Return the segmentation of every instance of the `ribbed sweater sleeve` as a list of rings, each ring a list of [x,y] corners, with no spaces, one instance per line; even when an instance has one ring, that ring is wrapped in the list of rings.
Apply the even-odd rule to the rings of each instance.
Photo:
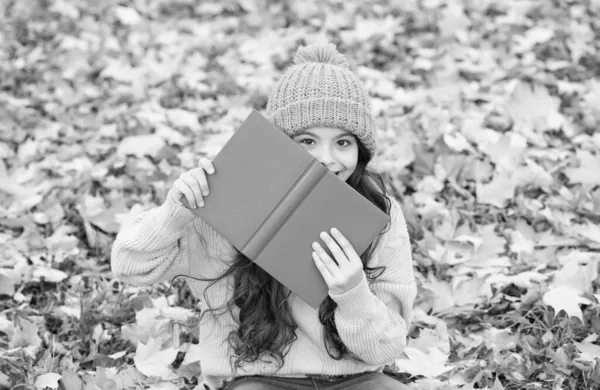
[[[395,200],[391,198],[392,204],[390,229],[384,236],[377,251],[377,256],[369,263],[369,267],[386,266],[385,271],[369,285],[365,275],[357,286],[343,294],[330,296],[338,305],[334,315],[336,326],[340,337],[348,349],[367,364],[388,364],[399,358],[406,345],[406,340],[412,316],[412,311],[417,289],[414,277],[411,248],[405,220],[400,207]]]
[[[171,198],[169,193],[165,202],[160,206],[141,213],[128,223],[122,226],[113,244],[111,252],[111,267],[114,275],[124,282],[134,285],[151,285],[161,281],[170,280],[173,276],[183,273],[189,273],[190,245],[190,240],[199,240],[200,238],[196,232],[194,220],[198,220],[196,216],[189,210],[175,203]]]

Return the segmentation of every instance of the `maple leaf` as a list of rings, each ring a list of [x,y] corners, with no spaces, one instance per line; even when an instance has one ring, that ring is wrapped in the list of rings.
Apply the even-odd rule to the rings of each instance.
[[[63,377],[56,373],[47,373],[41,375],[37,377],[34,384],[37,389],[44,390],[50,389],[54,390],[58,389],[59,385],[59,380]]]
[[[174,108],[165,111],[166,117],[168,122],[175,128],[182,129],[199,130],[200,128],[197,115],[194,113],[183,109]]]
[[[496,224],[488,224],[486,225],[480,225],[478,228],[477,235],[480,239],[481,244],[477,248],[475,255],[478,262],[484,262],[490,258],[494,258],[506,251],[506,246],[507,240],[502,236],[499,235],[495,232]]]
[[[155,158],[166,145],[164,140],[160,137],[154,134],[141,134],[139,135],[129,136],[122,139],[117,149],[117,154],[122,157],[125,157],[129,155],[133,155],[139,158],[141,158],[147,155]]]
[[[158,308],[149,308],[145,307],[136,313],[136,325],[131,325],[127,324],[122,326],[122,337],[126,340],[128,340],[134,344],[138,344],[140,342],[146,342],[151,338],[159,338],[164,343],[171,339],[171,321],[168,319],[159,317],[160,309]]]
[[[62,379],[61,377],[61,382],[62,382],[66,390],[82,390],[84,385],[83,381],[75,371],[71,369],[64,369],[61,373]]]
[[[143,382],[144,377],[134,366],[130,366],[125,369],[119,371],[116,367],[98,367],[96,371],[96,375],[93,381],[86,381],[88,386],[93,385],[101,389],[127,389],[134,387],[138,384]]]
[[[487,277],[474,277],[467,280],[460,281],[456,280],[451,283],[432,279],[423,283],[423,288],[432,292],[430,302],[434,313],[441,313],[459,309],[465,309],[474,305],[482,301],[484,297],[491,296],[491,292],[487,283]]]
[[[201,358],[203,349],[201,345],[197,344],[190,344],[185,352],[186,352],[184,359],[181,364],[184,365],[193,364],[191,363],[199,362]]]
[[[448,359],[448,355],[435,348],[430,348],[426,353],[418,349],[410,347],[406,347],[403,352],[407,358],[396,359],[394,363],[398,370],[409,373],[413,375],[422,375],[429,378],[434,378],[452,369],[452,366],[447,366]]]
[[[595,80],[591,80],[589,84],[588,83],[589,90],[585,97],[585,101],[588,106],[592,109],[595,116],[600,121],[600,81]]]
[[[544,275],[538,272],[529,271],[525,271],[517,274],[513,275],[496,274],[489,277],[488,282],[492,285],[503,287],[512,284],[521,288],[527,289],[534,286],[534,284],[539,284],[545,281],[549,277],[546,275]]]
[[[536,26],[526,31],[524,35],[515,37],[517,44],[516,48],[517,52],[521,52],[529,51],[533,49],[534,45],[547,42],[549,40],[554,36],[554,30],[544,26]]]
[[[580,354],[577,360],[595,364],[596,359],[600,359],[600,346],[593,343],[585,340],[580,343],[578,342],[574,342],[575,346],[576,346],[580,353]]]
[[[600,172],[600,153],[593,154],[590,152],[585,150],[577,149],[576,154],[579,165],[578,167],[564,169],[564,173],[568,177],[570,182],[575,183],[579,183],[588,186],[593,186],[600,185],[600,175],[597,173]]]
[[[148,389],[149,390],[179,390],[180,388],[174,384],[169,382],[164,382],[162,383],[150,386]]]
[[[559,315],[559,312],[564,310],[569,317],[576,317],[580,319],[583,324],[583,314],[578,304],[584,304],[588,305],[592,303],[592,301],[582,296],[579,290],[572,287],[564,286],[560,286],[551,289],[543,295],[543,303],[551,306],[555,311],[555,316]]]
[[[600,225],[588,221],[584,224],[576,224],[571,226],[571,232],[585,239],[595,243],[600,243]]]
[[[469,383],[462,387],[461,388],[460,390],[505,390],[505,388],[502,384],[498,378],[496,378],[492,387],[488,388],[488,387],[483,388],[479,387],[476,389],[474,386],[474,381],[473,383]]]
[[[512,172],[519,166],[523,158],[523,155],[527,148],[527,140],[521,134],[514,132],[509,132],[502,135],[496,142],[485,144],[485,147],[481,148],[490,158],[493,163],[502,171]]]
[[[531,142],[543,147],[547,145],[546,140],[539,134],[535,131],[544,131],[560,127],[564,121],[558,110],[560,103],[560,99],[549,95],[545,86],[539,85],[532,85],[522,82],[518,82],[513,91],[506,105],[506,111],[514,119],[516,126],[516,131],[520,132]]]
[[[50,11],[59,14],[62,16],[67,17],[73,20],[77,20],[80,16],[80,12],[78,8],[74,5],[66,1],[62,0],[54,1],[49,10]]]
[[[41,345],[42,340],[38,335],[38,328],[36,324],[23,318],[19,318],[17,325],[14,329],[14,337],[10,340],[9,345],[10,348],[23,347],[25,351],[28,355],[33,357],[36,352]]]
[[[564,256],[560,261],[565,263],[562,268],[554,273],[554,279],[550,286],[555,287],[563,286],[573,288],[581,293],[592,292],[592,284],[598,275],[598,264],[599,258],[596,254],[592,253],[583,252],[575,250]]]
[[[10,389],[11,387],[10,380],[9,376],[1,372],[0,373],[0,389]]]
[[[506,202],[514,198],[514,194],[516,186],[515,182],[511,175],[506,172],[502,172],[496,174],[492,180],[488,184],[477,183],[476,188],[477,199],[479,203],[493,205],[499,208],[503,208],[505,206]]]
[[[510,243],[509,247],[512,253],[533,253],[535,250],[535,242],[523,234],[519,231],[515,230],[510,230],[507,232],[510,239]]]
[[[150,376],[159,377],[165,380],[175,379],[176,375],[169,367],[176,357],[178,352],[177,348],[167,348],[161,351],[162,340],[150,337],[146,345],[140,342],[139,341],[134,358],[135,367],[145,375]]]
[[[68,277],[68,274],[62,271],[55,269],[47,267],[41,266],[37,266],[33,271],[33,280],[39,281],[43,279],[49,282],[56,283],[60,282]]]
[[[114,8],[114,12],[115,16],[122,24],[127,25],[136,25],[140,23],[142,19],[139,13],[134,9],[130,7],[119,6]]]
[[[487,344],[491,347],[502,351],[503,350],[511,349],[516,347],[519,341],[518,335],[513,335],[509,329],[498,329],[493,327],[485,330],[481,334],[484,339],[485,339]]]
[[[104,199],[100,197],[94,197],[86,194],[82,203],[76,206],[77,209],[84,220],[91,223],[96,226],[100,227],[104,231],[110,233],[118,233],[120,225],[115,219],[116,214],[125,212],[125,205],[122,198],[114,201],[110,209],[105,208]]]
[[[516,186],[522,186],[522,187],[530,185],[544,189],[548,189],[552,185],[554,181],[551,175],[541,166],[530,159],[525,159],[526,166],[517,167],[512,176]]]
[[[77,246],[79,242],[78,238],[70,234],[78,231],[74,226],[66,225],[61,225],[50,237],[46,238],[45,243],[48,250],[54,253],[73,254],[79,253]]]
[[[4,269],[0,269],[0,296],[5,295],[12,297],[15,291],[15,287],[20,281],[18,275],[15,275],[15,272],[10,272],[13,270]]]
[[[440,247],[442,256],[438,256],[435,252],[431,251],[429,253],[431,257],[439,263],[445,263],[451,265],[455,265],[468,262],[474,259],[474,256],[477,246],[479,246],[478,238],[476,237],[459,236],[452,240],[447,241],[444,247]]]

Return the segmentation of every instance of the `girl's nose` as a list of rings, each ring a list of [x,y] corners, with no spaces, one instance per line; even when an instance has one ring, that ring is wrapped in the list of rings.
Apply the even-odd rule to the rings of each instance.
[[[324,165],[327,166],[331,164],[334,160],[332,154],[327,150],[321,150],[318,156],[318,160]]]

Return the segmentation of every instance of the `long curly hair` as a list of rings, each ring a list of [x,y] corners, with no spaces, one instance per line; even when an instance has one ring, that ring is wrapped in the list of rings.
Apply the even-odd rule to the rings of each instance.
[[[227,341],[235,353],[230,362],[233,371],[247,363],[251,363],[257,360],[275,362],[278,367],[277,372],[283,366],[284,360],[292,344],[297,338],[296,332],[297,326],[291,315],[288,302],[291,292],[274,278],[237,250],[235,258],[228,269],[221,275],[213,279],[203,279],[187,276],[193,279],[213,282],[205,289],[204,296],[209,308],[202,315],[206,313],[226,308],[225,312],[233,312],[234,305],[239,308],[239,327],[228,334]],[[381,175],[366,168],[372,157],[362,143],[357,139],[358,149],[358,159],[356,169],[345,182],[389,216],[391,207]],[[319,308],[319,319],[325,330],[325,347],[329,356],[336,360],[340,360],[349,357],[351,353],[340,338],[334,320],[334,315],[337,304],[328,295]],[[206,298],[206,290],[220,280],[230,276],[234,279],[234,289],[232,298],[224,307],[213,309]],[[385,271],[385,267],[366,267],[367,262],[375,250],[383,234],[389,230],[388,225],[360,257],[363,264],[363,268],[369,281],[377,278]]]

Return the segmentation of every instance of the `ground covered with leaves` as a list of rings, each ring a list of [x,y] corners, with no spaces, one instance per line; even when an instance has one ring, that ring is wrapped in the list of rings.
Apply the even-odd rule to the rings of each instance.
[[[324,37],[338,45],[367,87],[373,99],[381,151],[372,164],[388,181],[389,190],[401,201],[412,237],[419,289],[411,337],[404,356],[393,365],[414,389],[596,389],[600,387],[600,300],[598,276],[600,226],[600,0],[551,1],[430,0],[316,1],[225,0],[217,2],[186,0],[93,1],[89,0],[7,0],[0,2],[0,348],[0,387],[28,389],[202,389],[202,375],[198,375],[194,329],[173,324],[194,322],[202,306],[183,284],[136,288],[119,283],[109,272],[110,247],[121,224],[141,211],[160,204],[178,174],[195,166],[199,156],[213,157],[253,107],[263,110],[271,86],[290,62],[297,46]]]

